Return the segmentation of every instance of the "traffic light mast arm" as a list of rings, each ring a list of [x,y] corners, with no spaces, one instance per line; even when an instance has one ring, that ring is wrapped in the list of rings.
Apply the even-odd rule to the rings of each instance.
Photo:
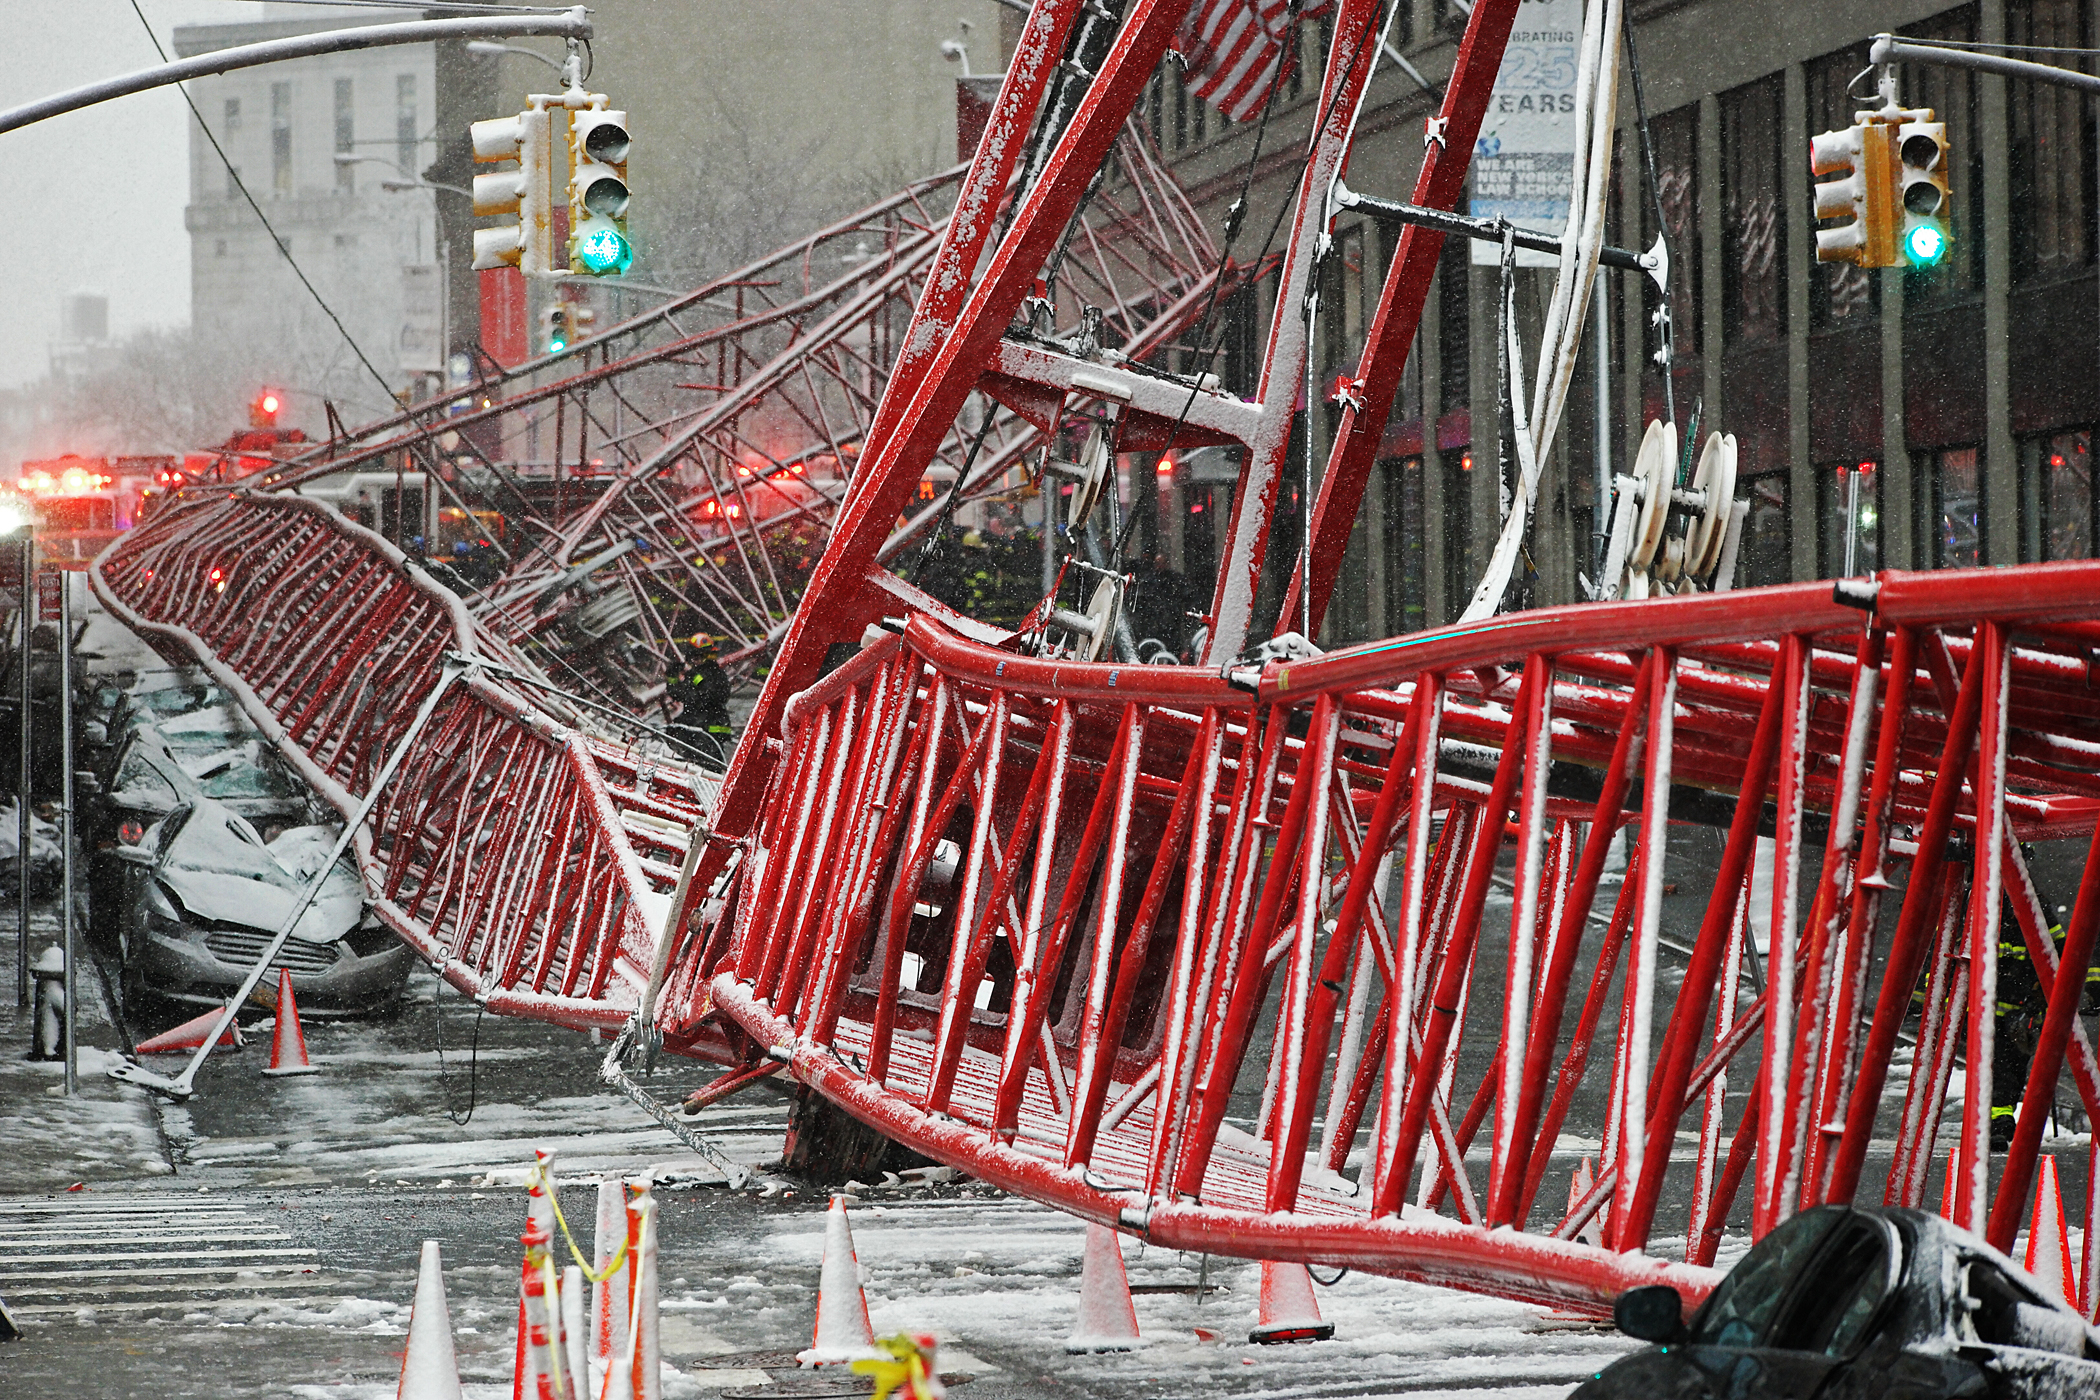
[[[1876,65],[1910,62],[1962,68],[2070,87],[2100,95],[2100,76],[1992,54],[1942,47],[1926,42],[1915,42],[1886,33],[1874,36],[1869,61]]]
[[[507,17],[476,16],[351,27],[228,48],[110,78],[0,112],[0,133],[112,99],[192,79],[259,65],[341,52],[454,39],[549,36],[576,41],[589,40],[594,29],[586,8],[578,5],[560,13]]]

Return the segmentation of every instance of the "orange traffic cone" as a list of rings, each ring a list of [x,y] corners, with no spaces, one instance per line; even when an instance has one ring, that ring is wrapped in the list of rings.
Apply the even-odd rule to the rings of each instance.
[[[138,1043],[135,1048],[137,1054],[152,1054],[194,1050],[202,1046],[213,1025],[223,1013],[223,1009],[214,1009],[185,1022],[167,1031]],[[221,1035],[217,1045],[238,1047],[245,1044],[236,1020]]]
[[[828,1213],[813,1345],[796,1356],[799,1363],[806,1366],[840,1364],[882,1355],[875,1347],[843,1196],[833,1195]]]
[[[2025,1270],[2040,1283],[2052,1290],[2075,1310],[2079,1308],[2078,1288],[2073,1269],[2057,1168],[2053,1156],[2043,1155],[2040,1159],[2033,1213],[2030,1223],[2024,1261]]]
[[[1077,1323],[1065,1346],[1068,1353],[1132,1350],[1142,1345],[1117,1234],[1104,1224],[1088,1224]]]
[[[1595,1171],[1591,1158],[1585,1157],[1579,1160],[1571,1178],[1568,1212],[1572,1215],[1577,1206],[1587,1198],[1595,1186]],[[1602,1213],[1598,1211],[1577,1232],[1575,1237],[1578,1242],[1598,1248],[1602,1248],[1602,1232],[1597,1222]]]
[[[1322,1318],[1316,1300],[1309,1271],[1303,1264],[1263,1261],[1261,1267],[1260,1311],[1258,1324],[1249,1332],[1249,1342],[1263,1344],[1324,1340],[1333,1337],[1334,1325]]]
[[[262,1071],[267,1076],[286,1076],[310,1074],[318,1071],[309,1061],[303,1034],[299,1022],[289,968],[281,968],[278,982],[276,1011],[270,1065]]]
[[[462,1400],[455,1349],[444,1287],[438,1241],[429,1239],[422,1243],[419,1277],[411,1312],[411,1318],[396,1400]]]

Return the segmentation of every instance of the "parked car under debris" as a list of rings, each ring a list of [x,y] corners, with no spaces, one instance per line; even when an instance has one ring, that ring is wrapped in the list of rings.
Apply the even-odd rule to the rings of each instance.
[[[1617,1361],[1574,1391],[1571,1400],[1743,1400],[1977,1397],[2037,1400],[2100,1395],[2100,1332],[1981,1239],[1925,1211],[1829,1205],[1808,1210],[1771,1230],[1729,1273],[1688,1322],[1676,1291],[1666,1285],[1634,1290],[1618,1299],[1620,1330],[1657,1344]]]
[[[122,874],[115,933],[127,1008],[162,1001],[194,1006],[223,1004],[289,916],[336,839],[337,828],[311,823],[288,827],[268,839],[229,805],[205,796],[194,778],[160,754],[146,760],[178,794],[178,803],[132,842],[114,848]],[[274,988],[277,969],[288,967],[303,1015],[340,1016],[381,1011],[400,1001],[414,954],[371,914],[356,870],[344,859],[336,863],[270,967],[266,988]]]

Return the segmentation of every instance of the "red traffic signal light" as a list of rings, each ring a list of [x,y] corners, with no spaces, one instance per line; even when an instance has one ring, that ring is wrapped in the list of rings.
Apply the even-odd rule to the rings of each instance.
[[[251,403],[250,410],[251,428],[274,428],[282,405],[281,395],[275,390],[264,388]]]

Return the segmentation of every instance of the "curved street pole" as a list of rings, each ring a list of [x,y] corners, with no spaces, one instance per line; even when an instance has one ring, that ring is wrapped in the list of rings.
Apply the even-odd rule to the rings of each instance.
[[[494,17],[481,16],[372,25],[326,31],[219,50],[100,81],[0,112],[0,133],[101,102],[198,77],[213,75],[259,65],[334,53],[447,39],[498,36],[539,36],[588,41],[594,29],[583,5],[555,14]]]

